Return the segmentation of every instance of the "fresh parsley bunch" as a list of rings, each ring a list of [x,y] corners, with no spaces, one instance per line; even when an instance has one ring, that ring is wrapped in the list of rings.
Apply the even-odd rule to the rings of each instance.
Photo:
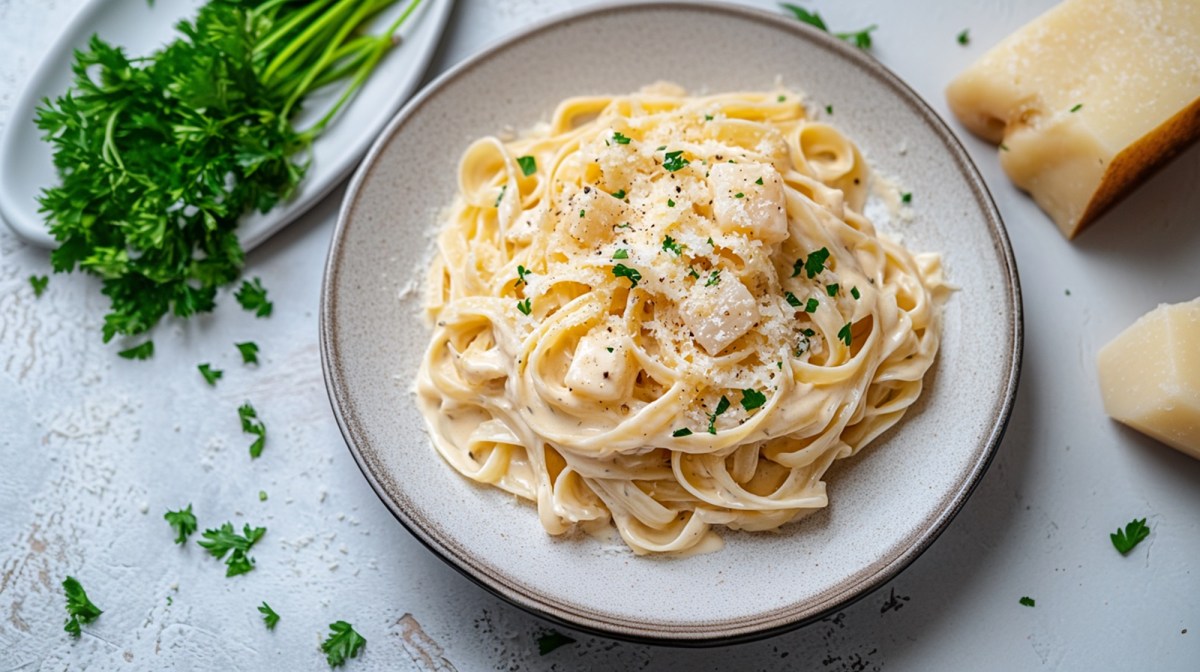
[[[183,318],[213,309],[218,288],[237,279],[245,258],[235,232],[240,218],[249,211],[266,212],[294,193],[308,166],[300,157],[395,43],[391,36],[420,0],[414,0],[383,35],[363,35],[364,24],[396,0],[211,0],[193,20],[178,23],[179,38],[148,58],[129,58],[122,49],[94,36],[85,51],[76,52],[72,90],[53,101],[44,100],[36,122],[54,148],[54,161],[62,183],[41,193],[40,205],[60,246],[50,255],[54,270],[63,273],[79,268],[100,277],[112,305],[103,327],[104,340],[147,332],[168,312]],[[300,132],[291,125],[305,97],[315,89],[346,79],[351,81],[339,100],[313,127]]]

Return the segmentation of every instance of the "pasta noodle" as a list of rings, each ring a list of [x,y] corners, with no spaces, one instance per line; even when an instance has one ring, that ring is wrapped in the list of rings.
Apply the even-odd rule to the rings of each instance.
[[[437,451],[460,474],[535,502],[541,522],[549,534],[614,527],[636,554],[711,550],[721,544],[712,527],[768,531],[828,505],[824,475],[834,461],[854,454],[901,418],[917,397],[938,349],[941,305],[946,291],[938,255],[914,255],[876,230],[863,215],[870,171],[855,145],[831,125],[807,119],[799,95],[782,91],[691,97],[672,85],[658,85],[629,96],[573,98],[560,103],[551,120],[514,140],[485,137],[471,144],[460,162],[460,195],[445,214],[426,288],[425,310],[434,330],[416,382],[417,399]]]

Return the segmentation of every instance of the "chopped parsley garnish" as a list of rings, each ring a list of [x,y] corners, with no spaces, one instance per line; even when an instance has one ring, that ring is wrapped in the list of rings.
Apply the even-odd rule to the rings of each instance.
[[[838,332],[837,337],[839,340],[843,341],[846,346],[850,346],[852,341],[851,327],[851,323],[847,322]]]
[[[267,492],[263,490],[259,490],[258,497],[259,501],[267,501],[268,497]]]
[[[785,294],[785,298],[788,304],[794,307],[798,308],[803,305],[799,299],[791,292],[787,291]]]
[[[1072,113],[1076,112],[1082,108],[1083,104],[1082,103],[1078,103],[1068,110]]]
[[[716,246],[711,236],[707,238],[707,244],[712,247],[715,248]]]
[[[531,314],[531,298],[528,297],[523,300],[517,302],[517,307],[520,312],[527,316]]]
[[[629,268],[622,264],[616,264],[612,270],[612,274],[617,277],[625,277],[629,279],[631,284],[630,289],[635,288],[638,284],[642,277],[639,271],[633,268]]]
[[[710,114],[705,114],[704,117],[705,121],[712,121],[714,117]]]
[[[957,37],[957,42],[961,45],[968,45],[970,41],[969,33],[969,29],[965,29],[959,33]]]
[[[811,279],[824,270],[824,265],[831,253],[824,246],[822,248],[809,254],[804,260],[797,260],[794,264],[792,277],[796,277],[803,270],[806,274],[807,278]]]
[[[683,250],[683,246],[681,245],[670,236],[665,236],[662,245],[663,250],[672,252],[678,256],[682,255]]]
[[[786,100],[786,96],[781,94],[777,96],[777,102],[783,102]]]
[[[1123,530],[1119,528],[1116,533],[1110,534],[1110,538],[1113,545],[1122,555],[1126,555],[1143,540],[1149,536],[1150,530],[1146,524],[1146,518],[1139,519],[1135,519],[1128,523]]]
[[[91,623],[104,612],[88,599],[85,591],[77,579],[68,575],[62,583],[67,600],[66,608],[68,615],[64,628],[66,632],[77,638],[81,636],[81,625]]]
[[[667,171],[674,172],[679,170],[690,164],[688,160],[683,158],[683,150],[669,152],[665,154],[663,166]]]
[[[577,642],[572,638],[567,636],[554,630],[550,630],[538,637],[537,643],[538,645],[539,655],[543,656],[565,645],[571,644]]]
[[[623,189],[619,190],[610,194],[615,198],[620,199],[624,199],[626,195],[626,191]]]
[[[717,285],[720,283],[720,279],[719,270],[713,270],[705,283],[705,287]]]
[[[752,388],[742,390],[743,395],[741,401],[742,407],[747,411],[751,411],[764,405],[766,401],[766,395]]]
[[[263,620],[268,630],[273,630],[280,618],[278,614],[264,601],[257,609],[263,616]]]
[[[674,200],[669,198],[667,202],[668,207],[672,207],[672,209],[675,205],[675,201]]]
[[[737,192],[734,196],[735,199],[739,199],[744,198],[744,193],[742,192]]]
[[[781,7],[791,12],[796,19],[825,32],[830,32],[827,26],[818,12],[809,10],[790,3],[781,3]],[[836,38],[852,42],[861,49],[869,49],[872,45],[870,34],[878,26],[872,25],[860,31],[832,33]]]
[[[676,429],[672,434],[673,437],[684,437],[692,435],[694,433],[690,429],[685,427],[685,428]]]
[[[838,283],[827,284],[826,289],[827,293],[830,297],[834,297],[838,292],[840,287]]]
[[[630,143],[630,138],[626,136],[619,132],[614,132],[612,138],[613,142],[616,142],[617,144],[626,145]]]
[[[628,259],[629,256],[627,248],[620,248],[615,251],[612,257],[615,260],[619,260]]]
[[[209,363],[203,363],[197,366],[199,371],[208,385],[215,386],[218,379],[220,379],[223,375],[223,370],[213,369]]]
[[[754,183],[761,186],[765,184],[762,177],[759,177]]]
[[[244,364],[259,364],[258,357],[259,348],[255,342],[246,342],[242,343],[235,343],[242,357]]]
[[[579,217],[582,218],[584,218],[586,214],[586,210],[581,209],[579,213]]]
[[[41,276],[32,275],[28,278],[36,299],[41,297],[47,286],[49,278],[45,275]]]
[[[861,298],[860,292],[855,285],[855,287],[852,287],[851,292],[852,297],[857,300]]]
[[[252,546],[265,534],[266,528],[251,528],[249,524],[245,524],[242,535],[238,535],[231,522],[227,522],[218,529],[208,529],[201,534],[205,538],[197,542],[199,545],[207,550],[218,559],[224,558],[227,566],[226,578],[246,573],[254,569],[254,559],[246,555]]]
[[[196,531],[197,527],[197,522],[192,510],[190,502],[186,508],[176,511],[168,511],[164,514],[164,518],[175,531],[176,535],[175,543],[180,544],[186,543],[188,536]]]
[[[257,317],[269,317],[273,309],[273,303],[267,299],[267,290],[263,287],[260,278],[256,277],[251,281],[244,281],[239,289],[235,291],[235,298],[244,309],[255,313]]]
[[[531,274],[531,271],[522,265],[518,265],[517,271],[518,275],[518,279],[514,283],[514,287],[519,286],[523,284],[527,284],[527,276]]]
[[[727,397],[723,395],[719,401],[714,413],[708,415],[709,418],[708,433],[715,435],[716,431],[715,424],[717,417],[721,415],[727,411],[731,405]]]
[[[507,188],[507,185],[502,185],[498,194],[494,202],[494,207],[498,208],[502,200]]]
[[[666,145],[662,145],[658,147],[657,147],[655,151],[662,151],[666,149],[667,147]]]
[[[806,303],[805,308],[805,312],[810,313],[814,313],[818,309],[819,305],[819,301],[815,298],[809,298]]]
[[[537,171],[537,163],[535,157],[526,155],[517,158],[517,161],[521,169],[524,176],[529,176],[533,174]]]
[[[689,265],[689,269],[688,276],[697,279],[701,278],[699,274],[694,267]]]
[[[255,435],[257,437],[249,448],[249,453],[252,458],[256,458],[261,455],[265,442],[265,437],[266,433],[265,426],[258,417],[256,411],[250,403],[246,401],[238,410],[241,426],[244,433]]]
[[[338,621],[329,625],[331,633],[321,645],[322,651],[326,654],[328,664],[332,667],[343,666],[347,658],[356,658],[361,648],[366,644],[366,640],[354,630],[350,623],[343,621]]]
[[[831,115],[833,114],[833,106],[831,105],[827,105],[826,104],[825,109],[826,114]]]
[[[901,202],[905,204],[910,204],[912,200],[912,192],[905,192],[901,194]]]
[[[805,328],[801,333],[806,337],[810,338],[815,336],[816,331],[810,328]]]
[[[1035,607],[1035,600],[1027,596],[1020,597],[1019,603],[1024,606],[1029,607]]]
[[[154,352],[154,345],[152,340],[148,340],[138,345],[118,352],[118,355],[123,358],[133,360],[146,360],[153,356]]]
[[[632,223],[623,223],[617,225],[616,228],[623,229],[632,227]]]

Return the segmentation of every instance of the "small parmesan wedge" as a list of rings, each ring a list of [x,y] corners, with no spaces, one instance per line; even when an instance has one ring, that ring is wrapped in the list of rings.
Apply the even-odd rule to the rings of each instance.
[[[1029,194],[1070,239],[1152,173],[1200,137],[1200,3],[1196,0],[1067,0],[998,44],[952,82],[946,92],[950,109],[971,132],[1000,145],[1000,163],[1014,183]]]
[[[1186,303],[1159,306],[1142,317],[1099,351],[1098,362],[1100,384],[1106,410],[1110,417],[1200,460],[1200,298]]]

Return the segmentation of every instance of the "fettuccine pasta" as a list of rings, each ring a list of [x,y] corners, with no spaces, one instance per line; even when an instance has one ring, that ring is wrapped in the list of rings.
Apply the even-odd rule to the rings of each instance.
[[[460,474],[535,502],[542,525],[551,535],[613,526],[636,554],[709,550],[720,545],[713,526],[752,531],[770,530],[829,504],[823,476],[834,461],[852,455],[898,421],[917,398],[938,350],[941,303],[946,292],[938,255],[914,255],[876,230],[863,215],[870,171],[855,145],[831,125],[808,120],[799,95],[785,91],[689,97],[675,87],[661,85],[630,96],[569,98],[558,106],[551,121],[512,141],[487,136],[472,143],[461,160],[458,197],[445,214],[426,288],[425,310],[434,330],[415,387],[436,450]]]

